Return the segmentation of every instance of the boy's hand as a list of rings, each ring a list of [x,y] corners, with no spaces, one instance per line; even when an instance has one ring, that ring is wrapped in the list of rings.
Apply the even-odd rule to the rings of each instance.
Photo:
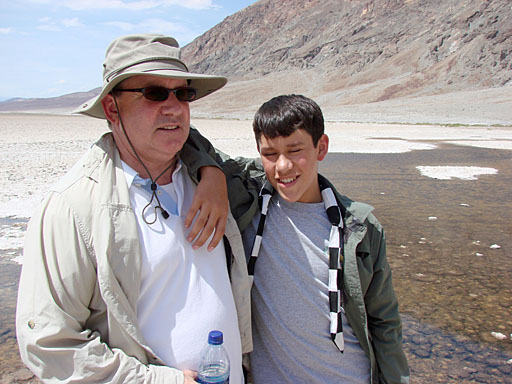
[[[228,213],[228,199],[226,179],[224,173],[218,168],[211,166],[200,168],[201,176],[201,180],[197,187],[192,204],[185,219],[185,227],[189,228],[195,218],[194,224],[187,238],[191,242],[195,240],[192,248],[197,249],[203,245],[214,232],[214,236],[208,245],[208,250],[211,251],[216,247],[224,235]]]

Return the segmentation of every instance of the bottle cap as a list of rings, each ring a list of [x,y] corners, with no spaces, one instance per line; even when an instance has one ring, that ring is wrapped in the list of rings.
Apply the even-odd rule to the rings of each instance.
[[[223,334],[222,332],[217,330],[212,330],[214,331],[210,331],[208,339],[208,343],[212,345],[219,345],[223,343]]]

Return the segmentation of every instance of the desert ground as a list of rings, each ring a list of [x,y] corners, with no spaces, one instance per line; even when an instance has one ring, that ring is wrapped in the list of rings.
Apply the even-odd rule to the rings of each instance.
[[[512,112],[510,118],[497,125],[384,124],[365,122],[328,122],[325,128],[330,140],[330,152],[319,169],[333,181],[340,191],[350,197],[373,205],[377,216],[386,230],[389,260],[404,322],[404,344],[411,368],[413,383],[512,383],[512,201],[510,193],[512,182]],[[38,382],[20,361],[15,339],[14,316],[19,272],[23,262],[22,249],[27,222],[51,184],[64,174],[92,143],[107,129],[104,121],[80,116],[0,113],[0,302],[3,309],[0,319],[0,383]],[[216,147],[232,156],[258,157],[249,120],[193,119],[192,122]]]

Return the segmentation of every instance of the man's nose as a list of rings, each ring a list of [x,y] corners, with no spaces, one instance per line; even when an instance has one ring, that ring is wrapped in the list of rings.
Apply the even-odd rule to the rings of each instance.
[[[161,108],[163,113],[168,114],[173,114],[177,113],[182,110],[183,106],[181,102],[179,101],[174,93],[170,92],[168,97],[164,102],[163,100]]]

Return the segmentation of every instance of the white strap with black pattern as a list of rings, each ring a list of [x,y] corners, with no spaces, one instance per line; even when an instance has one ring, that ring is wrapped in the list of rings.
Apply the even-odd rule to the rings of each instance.
[[[325,185],[319,179],[321,193],[328,218],[332,226],[330,231],[328,251],[329,261],[329,276],[328,287],[329,291],[330,327],[330,335],[338,350],[343,353],[344,349],[344,343],[341,311],[343,304],[342,282],[343,278],[343,222],[340,208],[335,197],[334,193],[330,187]],[[249,275],[254,276],[255,267],[261,244],[264,227],[270,200],[274,192],[273,188],[267,181],[260,192],[261,204],[261,214],[254,243],[248,265],[248,269]]]

